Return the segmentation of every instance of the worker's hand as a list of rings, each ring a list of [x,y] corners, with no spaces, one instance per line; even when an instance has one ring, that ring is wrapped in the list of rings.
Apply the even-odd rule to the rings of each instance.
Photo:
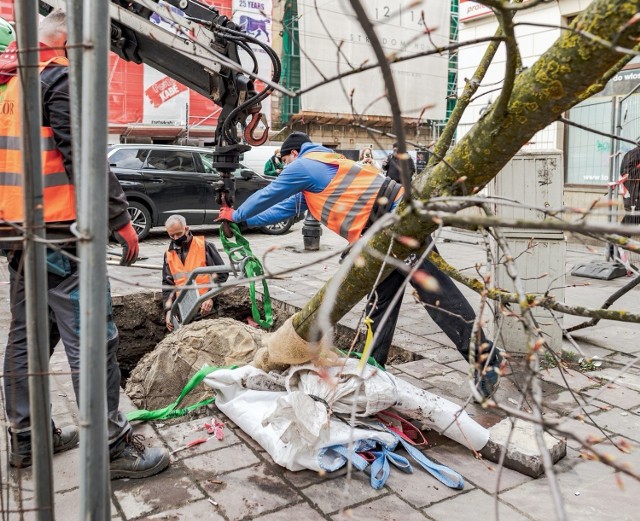
[[[232,208],[228,206],[224,205],[220,208],[218,219],[217,217],[216,221],[226,221],[233,222],[233,208]]]
[[[168,331],[172,332],[174,328],[171,318],[171,310],[169,310],[166,312],[165,319],[165,323],[168,330]]]
[[[200,313],[203,316],[210,313],[212,311],[213,305],[213,299],[209,299],[201,304]]]
[[[137,260],[139,252],[139,243],[138,236],[133,227],[130,220],[126,225],[114,232],[114,235],[119,244],[123,246],[123,251],[120,263],[121,265],[128,266],[132,264]]]

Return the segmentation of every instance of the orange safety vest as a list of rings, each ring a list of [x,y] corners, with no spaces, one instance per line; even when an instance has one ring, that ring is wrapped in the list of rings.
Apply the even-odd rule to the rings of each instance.
[[[180,287],[186,283],[190,274],[194,269],[206,266],[206,255],[205,240],[203,236],[193,236],[191,242],[184,264],[175,250],[168,250],[166,253],[166,258],[169,269],[173,277],[175,286]],[[207,285],[211,283],[210,275],[206,274],[200,274],[194,280],[197,285]],[[200,295],[210,291],[211,287],[203,287],[198,289]]]
[[[9,81],[0,93],[0,220],[20,223],[24,221],[23,198],[23,171],[21,145],[21,130],[19,77],[16,76]],[[41,127],[43,180],[44,214],[44,222],[74,221],[76,217],[74,187],[64,168],[63,156],[56,147],[52,129],[48,127]],[[53,62],[65,66],[69,64],[65,57],[55,57],[39,64],[40,71]]]
[[[325,163],[338,166],[338,170],[333,178],[322,192],[318,193],[307,191],[303,192],[310,213],[320,222],[352,243],[359,239],[368,223],[370,215],[385,178],[371,165],[362,166],[337,153],[311,152],[301,157]],[[402,196],[404,190],[400,190],[395,200]]]

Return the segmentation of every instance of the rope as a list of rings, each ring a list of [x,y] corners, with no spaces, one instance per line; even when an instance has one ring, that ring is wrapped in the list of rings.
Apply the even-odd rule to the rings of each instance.
[[[230,228],[234,234],[235,242],[224,235],[222,225],[220,228],[220,239],[224,250],[232,262],[238,263],[244,261],[244,274],[249,278],[258,277],[264,274],[262,265],[252,252],[250,248],[249,243],[242,235],[238,226],[234,223],[230,223]],[[266,279],[262,279],[263,293],[263,297],[264,319],[261,315],[257,305],[256,298],[255,282],[250,282],[249,288],[253,320],[263,328],[268,329],[273,325],[273,319],[270,295]]]

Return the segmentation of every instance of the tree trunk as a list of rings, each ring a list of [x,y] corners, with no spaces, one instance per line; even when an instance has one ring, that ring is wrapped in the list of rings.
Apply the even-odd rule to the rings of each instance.
[[[620,48],[635,49],[640,33],[638,25],[633,18],[640,10],[640,0],[595,0],[571,26],[579,32],[565,31],[549,50],[530,68],[518,75],[507,103],[498,99],[486,113],[439,164],[415,177],[413,184],[415,196],[425,203],[435,196],[458,195],[475,193],[489,183],[505,165],[535,133],[552,123],[562,114],[588,95],[592,95],[604,87],[601,80],[623,65],[625,55]],[[416,209],[401,203],[395,211],[402,217],[399,222],[374,236],[361,256],[365,262],[352,266],[342,281],[330,314],[330,324],[335,324],[370,291],[376,280],[394,236],[413,237],[424,248],[429,236],[438,227],[434,222],[421,220]],[[314,326],[330,280],[294,318],[293,324],[300,336],[310,341],[317,340],[318,333]],[[391,255],[397,259],[403,259],[416,249],[395,240],[391,247]],[[386,264],[382,278],[395,268]],[[502,111],[496,110],[501,106],[507,109]]]

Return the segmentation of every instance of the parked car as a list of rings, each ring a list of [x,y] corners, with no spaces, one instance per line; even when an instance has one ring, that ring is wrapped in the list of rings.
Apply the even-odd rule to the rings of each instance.
[[[162,225],[171,214],[182,214],[189,225],[213,224],[219,213],[219,206],[215,201],[215,187],[221,176],[213,166],[213,157],[211,149],[185,146],[161,145],[122,144],[110,146],[108,150],[109,164],[123,188],[129,202],[129,210],[134,228],[142,240],[147,236],[151,227]],[[234,173],[236,190],[235,195],[235,207],[239,206],[252,194],[270,183],[271,179],[244,167],[240,167]],[[278,235],[286,233],[298,218],[292,218],[280,223],[259,228],[264,233]]]

